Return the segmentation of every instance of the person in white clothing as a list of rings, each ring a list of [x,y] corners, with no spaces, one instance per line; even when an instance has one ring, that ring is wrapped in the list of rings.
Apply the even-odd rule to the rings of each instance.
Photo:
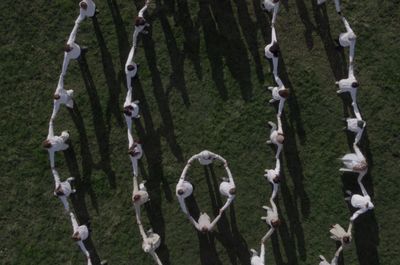
[[[146,233],[145,231],[140,221],[139,220],[138,224],[141,236],[142,236],[143,240],[142,244],[142,248],[145,253],[149,253],[151,255],[158,265],[162,265],[162,263],[155,251],[159,247],[161,243],[161,239],[159,235],[156,233],[154,233],[152,229],[149,229]]]
[[[220,156],[213,153],[207,150],[205,150],[203,151],[197,155],[196,156],[196,157],[201,165],[208,165],[212,163],[215,159],[221,158],[225,165],[226,161],[225,160],[220,157]]]
[[[180,205],[181,210],[186,214],[188,214],[188,211],[186,206],[185,199],[190,196],[193,192],[193,186],[190,182],[183,179],[180,179],[176,187],[176,194],[178,201]]]
[[[265,245],[263,241],[261,244],[261,246],[260,255],[258,255],[257,251],[253,249],[250,250],[252,254],[251,259],[251,265],[264,265],[265,263]]]
[[[265,57],[272,60],[273,68],[273,73],[275,77],[277,75],[278,63],[278,58],[280,50],[279,47],[276,36],[275,28],[276,27],[272,26],[271,33],[271,43],[265,46],[264,51]]]
[[[280,180],[281,180],[280,175],[280,160],[278,157],[276,160],[276,165],[275,169],[265,169],[265,173],[264,175],[272,185],[273,187],[273,192],[271,197],[272,201],[276,197],[279,186]]]
[[[346,92],[349,92],[351,96],[352,100],[352,106],[356,105],[356,100],[357,90],[359,86],[359,84],[356,79],[354,75],[354,68],[353,63],[350,63],[348,72],[348,78],[337,81],[336,84],[339,88],[337,91],[338,94]]]
[[[352,132],[356,133],[355,141],[354,144],[357,144],[360,140],[362,136],[364,129],[366,125],[366,122],[362,120],[360,120],[356,118],[347,118],[346,120],[346,124],[347,126],[343,129],[346,129]]]
[[[60,199],[64,206],[64,208],[67,213],[70,211],[69,204],[67,198],[71,195],[69,194],[74,193],[77,191],[71,187],[71,182],[75,179],[71,177],[61,183],[59,175],[56,169],[54,167],[52,170],[55,184],[54,195]]]
[[[59,110],[61,104],[65,104],[68,108],[72,109],[74,105],[73,96],[73,90],[65,90],[64,87],[64,76],[60,74],[58,85],[55,92],[54,96],[53,107],[53,111],[51,116],[51,120],[54,120]]]
[[[126,79],[128,91],[132,89],[132,79],[136,77],[139,65],[134,62],[133,60],[134,58],[135,46],[132,46],[125,65],[125,69]]]
[[[275,74],[275,79],[278,85],[277,87],[268,87],[268,88],[272,93],[272,99],[268,102],[273,103],[276,101],[279,101],[278,116],[280,117],[282,112],[285,100],[289,97],[289,91],[283,84],[283,83],[280,78],[276,75]]]
[[[42,146],[48,151],[50,159],[51,168],[55,167],[54,157],[54,153],[58,151],[62,151],[66,150],[70,146],[65,142],[69,139],[69,135],[68,131],[63,131],[60,136],[54,136],[53,122],[52,119],[49,123],[49,128],[48,135],[45,141],[43,141]]]
[[[335,253],[335,255],[330,264],[327,260],[326,260],[324,256],[320,255],[319,258],[320,258],[320,262],[319,265],[336,265],[338,264],[338,260],[340,253],[342,250],[343,248],[341,247],[343,246],[339,247]]]
[[[340,5],[339,0],[334,0],[336,12],[340,15],[341,15],[341,9]],[[325,0],[318,0],[317,3],[319,5],[321,5],[327,1]]]
[[[273,144],[277,146],[277,151],[275,157],[278,159],[280,155],[284,141],[284,137],[281,120],[280,116],[279,115],[277,116],[278,126],[274,123],[270,121],[268,123],[271,128],[270,136],[270,140],[267,141],[267,144]]]
[[[348,227],[347,231],[342,227],[338,224],[332,225],[330,230],[331,238],[332,239],[336,241],[339,241],[343,247],[348,247],[350,244],[352,240],[352,222],[350,222]]]
[[[201,213],[199,217],[198,222],[194,220],[192,216],[188,215],[188,217],[190,221],[195,227],[197,230],[203,233],[211,232],[214,228],[216,224],[219,220],[222,215],[222,209],[221,211],[220,209],[219,214],[211,223],[211,220],[207,213]]]
[[[85,255],[88,261],[88,264],[91,264],[90,257],[90,255],[85,246],[83,242],[83,241],[87,239],[89,235],[89,230],[87,226],[88,225],[78,225],[77,221],[73,212],[70,212],[71,221],[73,228],[73,232],[72,239],[77,242],[77,243],[82,251]]]
[[[339,35],[339,42],[342,47],[349,47],[349,53],[350,63],[353,63],[354,57],[355,48],[356,38],[356,34],[354,33],[345,17],[342,17],[342,20],[346,29],[346,32]]]
[[[351,223],[352,222],[360,215],[370,210],[374,209],[374,205],[371,201],[371,199],[362,183],[362,179],[365,174],[366,173],[360,173],[358,179],[358,183],[361,189],[363,195],[356,194],[352,194],[350,190],[345,192],[350,196],[345,198],[345,200],[350,201],[351,205],[355,208],[359,209],[355,212],[354,212],[350,219]]]
[[[65,76],[69,63],[71,59],[77,59],[81,54],[81,49],[79,45],[75,43],[76,35],[79,27],[79,23],[80,22],[76,21],[72,31],[70,34],[69,38],[64,48],[64,59],[62,67],[62,75]]]
[[[338,170],[345,172],[365,172],[368,168],[368,164],[365,157],[364,156],[357,145],[354,142],[353,146],[355,153],[346,154],[346,155],[341,158],[342,161],[345,166],[345,168],[341,168]]]
[[[264,242],[270,237],[280,224],[280,222],[276,205],[272,198],[271,197],[270,201],[272,208],[271,208],[267,206],[263,206],[263,210],[264,208],[267,212],[267,216],[264,216],[260,218],[265,221],[270,227],[270,228],[266,234],[262,239],[262,242]]]
[[[145,181],[141,182],[138,186],[137,176],[134,176],[133,179],[133,186],[132,201],[134,205],[137,216],[140,220],[141,215],[140,213],[140,209],[141,205],[142,205],[149,201],[149,196],[147,190],[145,186]]]
[[[273,12],[272,23],[274,26],[276,19],[276,17],[279,10],[279,0],[262,0],[261,3],[261,9],[266,12]]]
[[[227,197],[227,200],[223,207],[222,206],[221,211],[223,211],[228,207],[229,207],[235,198],[236,190],[236,188],[231,172],[227,166],[225,166],[225,168],[228,174],[229,179],[224,178],[223,182],[220,184],[219,188],[220,194]]]
[[[132,119],[139,118],[140,118],[139,112],[139,108],[138,104],[139,102],[140,101],[136,100],[132,102],[132,89],[128,89],[128,90],[124,104],[124,109],[123,111],[125,119],[127,124],[128,130],[131,130],[132,124]]]
[[[147,9],[150,2],[150,0],[146,0],[145,4],[141,10],[140,10],[136,19],[135,20],[135,27],[133,35],[133,46],[136,47],[136,43],[139,33],[143,33],[145,34],[149,33],[145,30],[145,28],[150,26],[146,21],[144,17],[144,13]]]
[[[91,0],[84,0],[79,3],[80,10],[80,14],[77,20],[79,22],[83,21],[86,17],[93,17],[96,13],[96,7],[95,3]]]
[[[138,161],[143,155],[143,150],[141,145],[139,141],[133,139],[132,135],[129,129],[128,130],[128,139],[129,145],[128,154],[130,155],[131,163],[132,163],[133,175],[136,176],[138,175]]]

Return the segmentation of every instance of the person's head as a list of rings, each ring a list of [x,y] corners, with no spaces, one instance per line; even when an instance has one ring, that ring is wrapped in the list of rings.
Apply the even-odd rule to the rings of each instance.
[[[284,135],[279,133],[276,138],[277,142],[281,144],[283,144],[284,140]]]
[[[366,123],[364,122],[366,121],[360,120],[357,121],[357,126],[360,128],[364,128]]]
[[[280,175],[276,175],[273,179],[273,182],[277,184],[279,184],[281,180],[281,179]]]
[[[280,1],[278,0],[272,0],[273,3],[278,3]]]
[[[81,239],[78,231],[77,231],[75,232],[74,232],[71,238],[75,241],[80,241]]]
[[[367,169],[368,167],[368,165],[366,161],[364,160],[360,162],[355,166],[354,165],[354,169],[358,171],[363,171]]]
[[[80,8],[85,9],[83,10],[87,10],[87,6],[88,7],[86,2],[85,1],[81,1],[79,4]]]
[[[58,94],[54,94],[54,99],[56,100],[60,99],[60,95]]]
[[[64,194],[63,189],[62,191],[61,185],[58,185],[56,189],[54,191],[55,195],[58,196],[63,196]]]
[[[201,229],[202,234],[203,233],[207,233],[209,231],[207,227],[205,226],[204,225]]]
[[[68,53],[68,52],[72,51],[73,47],[71,45],[67,44],[64,46],[64,51]]]
[[[181,187],[180,189],[178,189],[177,193],[179,194],[177,195],[181,195],[180,196],[184,194],[184,191]]]
[[[210,152],[206,150],[205,150],[201,152],[201,155],[203,159],[207,160],[212,159],[212,156]]]
[[[281,223],[279,219],[274,219],[276,220],[271,221],[271,224],[273,228],[277,228],[280,224]]]
[[[269,49],[269,51],[275,56],[273,57],[278,57],[279,55],[280,50],[279,46],[277,42],[274,42],[272,46]]]
[[[130,71],[134,71],[136,69],[135,65],[131,64],[130,63],[127,67],[127,70]]]
[[[138,194],[137,194],[133,196],[133,202],[136,202],[140,200],[141,196]]]
[[[132,156],[133,157],[137,155],[138,155],[139,152],[136,150],[136,144],[134,143],[128,150],[128,154]]]
[[[49,140],[45,140],[44,142],[43,140],[42,146],[43,148],[48,149],[52,147],[52,145],[50,141]]]
[[[139,27],[140,26],[144,26],[146,24],[146,20],[142,17],[137,17],[135,20],[135,26]]]
[[[350,241],[350,236],[344,236],[343,238],[343,242],[347,244],[350,243],[351,239]]]
[[[229,194],[234,195],[236,194],[236,189],[234,188],[232,188],[229,190]]]
[[[123,113],[127,116],[132,116],[133,107],[130,105],[125,107],[124,108]]]
[[[278,94],[283,98],[288,98],[289,96],[289,90],[285,88],[286,89],[279,90]]]
[[[354,88],[358,88],[359,87],[359,83],[357,82],[352,82],[351,87]]]

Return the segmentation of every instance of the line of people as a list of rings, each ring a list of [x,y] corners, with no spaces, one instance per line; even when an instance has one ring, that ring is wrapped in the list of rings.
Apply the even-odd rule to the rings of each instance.
[[[345,201],[349,201],[353,208],[357,209],[350,218],[348,228],[346,230],[338,224],[331,226],[330,230],[331,238],[336,241],[340,242],[340,247],[337,249],[331,262],[327,261],[324,256],[320,255],[320,265],[337,265],[339,256],[342,251],[349,246],[352,240],[352,229],[354,221],[362,214],[374,208],[373,203],[362,182],[363,178],[367,173],[368,169],[368,162],[358,146],[364,130],[366,123],[363,119],[359,110],[356,99],[357,91],[359,84],[354,74],[354,66],[355,46],[357,37],[347,20],[342,14],[341,8],[339,0],[334,0],[336,10],[344,25],[346,32],[339,34],[338,44],[343,48],[349,47],[349,60],[348,77],[335,82],[338,87],[337,94],[350,93],[355,118],[348,117],[343,120],[347,124],[343,129],[355,133],[355,139],[353,145],[354,153],[349,153],[340,158],[344,166],[338,170],[344,172],[352,172],[358,174],[357,180],[362,194],[354,194],[347,189]],[[318,0],[318,4],[323,4],[326,0]]]
[[[188,160],[186,165],[183,170],[179,180],[176,186],[176,195],[182,211],[189,220],[192,225],[199,231],[203,233],[208,233],[213,231],[222,214],[231,204],[234,200],[236,195],[236,188],[232,174],[225,159],[219,155],[209,151],[205,150],[195,155],[194,155]],[[197,221],[192,217],[187,208],[185,200],[188,197],[193,193],[193,186],[187,178],[187,173],[192,164],[196,159],[201,165],[206,166],[212,164],[215,160],[222,162],[228,177],[223,179],[219,186],[219,191],[221,195],[227,198],[225,204],[220,208],[217,216],[216,216],[212,222],[209,215],[205,212],[202,211]]]
[[[139,12],[135,20],[132,45],[125,66],[127,90],[126,98],[123,107],[123,112],[127,125],[128,147],[128,153],[131,161],[133,174],[133,182],[132,201],[135,211],[136,219],[142,239],[142,248],[144,252],[149,253],[158,265],[163,265],[155,250],[161,245],[161,237],[151,229],[145,232],[141,219],[141,206],[150,200],[145,184],[145,180],[138,184],[139,171],[138,170],[138,161],[143,155],[143,150],[140,141],[134,139],[132,129],[132,120],[140,118],[139,111],[139,100],[133,100],[133,94],[132,79],[136,78],[139,66],[140,65],[135,63],[134,58],[137,46],[137,41],[140,34],[147,34],[147,29],[150,25],[145,21],[144,14],[148,7],[150,1],[146,0],[145,4]]]
[[[250,250],[252,254],[251,259],[251,265],[265,265],[265,246],[266,242],[278,228],[280,224],[280,221],[277,207],[275,201],[281,179],[280,155],[284,144],[285,136],[283,131],[281,117],[285,102],[289,95],[289,91],[283,83],[278,74],[278,67],[280,50],[275,28],[275,24],[280,3],[279,0],[261,0],[261,7],[263,11],[272,13],[271,26],[271,42],[265,46],[264,51],[265,58],[271,61],[273,76],[277,86],[269,86],[268,89],[272,94],[272,99],[268,102],[273,103],[278,102],[277,124],[271,121],[267,122],[271,129],[269,139],[266,144],[272,144],[276,147],[275,162],[275,168],[271,169],[265,169],[264,176],[272,186],[272,193],[269,199],[270,206],[261,206],[266,211],[267,215],[260,218],[270,227],[266,234],[262,238],[260,244],[261,244],[259,253],[254,249]]]
[[[76,218],[69,205],[68,199],[70,195],[75,193],[74,182],[74,178],[70,177],[63,181],[60,176],[55,166],[55,153],[61,151],[67,150],[69,147],[68,143],[69,137],[69,132],[65,130],[58,136],[54,134],[54,122],[62,104],[72,110],[74,106],[73,96],[74,92],[72,89],[66,90],[64,87],[64,78],[67,73],[68,66],[71,60],[78,60],[81,55],[86,51],[86,48],[80,47],[76,42],[76,36],[80,25],[86,18],[90,18],[95,16],[97,12],[95,3],[91,0],[83,0],[79,3],[80,13],[69,36],[64,48],[64,58],[58,84],[53,97],[53,109],[49,124],[48,134],[46,138],[42,143],[42,147],[48,151],[51,169],[54,179],[54,196],[59,198],[64,207],[65,213],[69,215],[73,230],[72,239],[77,243],[87,260],[88,265],[92,265],[90,254],[86,248],[84,242],[88,237],[91,230],[90,223],[79,225]]]

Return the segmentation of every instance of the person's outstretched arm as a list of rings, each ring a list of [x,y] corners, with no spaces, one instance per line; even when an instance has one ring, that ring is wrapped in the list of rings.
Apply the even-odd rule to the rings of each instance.
[[[265,246],[264,242],[261,243],[260,258],[262,262],[262,264],[265,264]]]
[[[363,127],[360,131],[358,131],[356,135],[354,144],[357,144],[361,139],[364,129]]]
[[[274,25],[276,21],[277,14],[279,10],[279,3],[280,2],[276,3],[273,11],[272,24]]]
[[[278,130],[278,134],[279,133],[283,134],[283,130],[282,126],[281,117],[277,115]]]
[[[232,196],[232,194],[227,200],[223,207],[219,210],[222,211],[223,211],[228,208],[233,201],[235,197],[236,196]]]
[[[79,225],[78,225],[77,221],[73,212],[70,212],[71,223],[72,223],[73,228],[74,232],[78,229]]]
[[[273,212],[277,213],[278,214],[277,206],[276,205],[274,201],[275,200],[270,199],[270,201],[272,208]]]
[[[274,200],[277,195],[278,190],[279,186],[278,184],[274,183],[273,185],[273,189],[272,194],[270,198],[270,200]]]
[[[341,245],[335,253],[334,257],[331,262],[331,265],[336,265],[338,264],[338,260],[341,250],[342,252],[343,247]]]
[[[190,215],[188,215],[189,220],[194,226],[197,230],[201,231],[201,228],[198,222],[194,220],[192,216]]]
[[[66,196],[59,196],[60,199],[63,204],[65,211],[67,212],[71,211],[69,209],[69,204],[67,199]]]
[[[52,172],[55,184],[55,188],[57,188],[61,183],[60,178],[58,172],[55,168],[52,168]]]
[[[186,204],[183,197],[182,196],[178,196],[178,201],[180,205],[181,209],[183,212],[183,213],[188,214],[189,214],[187,209]]]
[[[124,105],[125,106],[127,106],[131,104],[132,102],[132,88],[130,87],[128,87],[128,89],[125,100]]]
[[[276,164],[275,171],[279,173],[277,174],[280,174],[280,160],[278,157],[276,160]]]
[[[272,28],[271,31],[271,42],[274,43],[272,42],[277,42],[276,32],[275,29],[274,25],[270,28]]]
[[[271,227],[268,231],[264,236],[262,239],[263,244],[271,235],[272,235],[275,230],[275,228]]]
[[[67,43],[68,44],[70,45],[75,42],[76,37],[79,26],[79,23],[75,23],[73,28],[71,32],[68,40]]]
[[[352,30],[348,22],[344,16],[343,15],[342,20],[347,31],[348,32],[352,32]]]
[[[285,101],[285,99],[280,99],[279,103],[278,112],[278,116],[280,117],[282,113]]]
[[[54,137],[54,133],[53,122],[54,121],[50,120],[49,125],[48,134],[47,139]]]
[[[222,216],[222,212],[220,209],[220,212],[218,216],[214,219],[210,225],[210,230],[212,230],[221,217]]]
[[[147,235],[144,230],[143,225],[140,223],[138,223],[139,228],[141,236],[142,236],[144,242],[147,238]]]
[[[355,212],[354,213],[351,217],[350,220],[352,222],[360,215],[364,213],[369,209],[366,208],[362,208],[360,209]]]
[[[366,190],[362,182],[362,180],[367,171],[366,170],[364,171],[359,173],[359,175],[357,179],[359,185],[363,195],[365,196],[369,196],[369,195]]]
[[[363,158],[361,159],[365,160],[365,157],[364,156],[357,145],[355,144],[353,144],[353,147],[356,154],[358,158]]]
[[[90,259],[90,255],[83,242],[81,241],[83,240],[81,240],[77,242],[80,248],[87,258],[88,259]]]
[[[350,222],[347,230],[347,233],[352,234],[352,230],[353,222]]]
[[[147,0],[146,0],[145,4],[139,12],[138,15],[138,17],[143,17],[145,11],[147,10],[149,2],[151,1]]]

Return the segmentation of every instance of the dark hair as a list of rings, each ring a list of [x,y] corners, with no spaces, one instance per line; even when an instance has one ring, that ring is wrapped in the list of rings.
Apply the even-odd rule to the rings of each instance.
[[[229,191],[230,194],[232,195],[236,194],[236,189],[235,188],[231,188]]]
[[[277,184],[280,183],[281,179],[280,175],[277,175],[273,180],[273,182]]]
[[[86,2],[82,1],[79,3],[79,5],[82,9],[86,10],[87,8],[88,7]]]
[[[350,85],[354,88],[360,87],[359,86],[358,82],[354,82]]]
[[[125,107],[123,111],[124,114],[128,116],[131,116],[132,114],[128,107]]]
[[[63,191],[58,187],[55,191],[56,196],[61,196],[65,195]]]
[[[133,64],[129,64],[127,67],[128,72],[129,71],[131,71],[135,70],[135,66]]]
[[[206,233],[208,232],[208,229],[206,227],[202,227],[201,230],[201,232]]]
[[[282,222],[278,219],[276,220],[271,221],[271,224],[273,228],[277,228],[281,223]]]
[[[135,26],[142,26],[146,24],[146,20],[142,17],[137,17],[135,20]]]
[[[343,242],[346,243],[350,243],[350,237],[348,236],[344,236],[343,238]]]
[[[290,97],[289,96],[289,90],[287,89],[282,89],[284,90],[280,90],[278,93],[281,97],[286,98]]]
[[[270,48],[269,47],[269,51],[275,56],[273,57],[278,57],[280,52],[279,44],[276,42],[274,42]]]
[[[183,189],[180,189],[176,192],[180,195],[184,194],[184,193]]]
[[[68,44],[67,43],[64,47],[64,51],[67,52],[69,52],[74,49]]]
[[[58,94],[54,94],[54,97],[52,97],[56,100],[60,99],[60,95]]]
[[[48,149],[52,147],[52,145],[49,140],[45,140],[44,142],[43,140],[42,147]]]
[[[357,123],[357,125],[359,128],[363,128],[365,126],[365,122],[362,120],[358,120]]]
[[[135,196],[134,194],[133,201],[136,201],[140,199],[142,197],[138,194],[136,194]]]

